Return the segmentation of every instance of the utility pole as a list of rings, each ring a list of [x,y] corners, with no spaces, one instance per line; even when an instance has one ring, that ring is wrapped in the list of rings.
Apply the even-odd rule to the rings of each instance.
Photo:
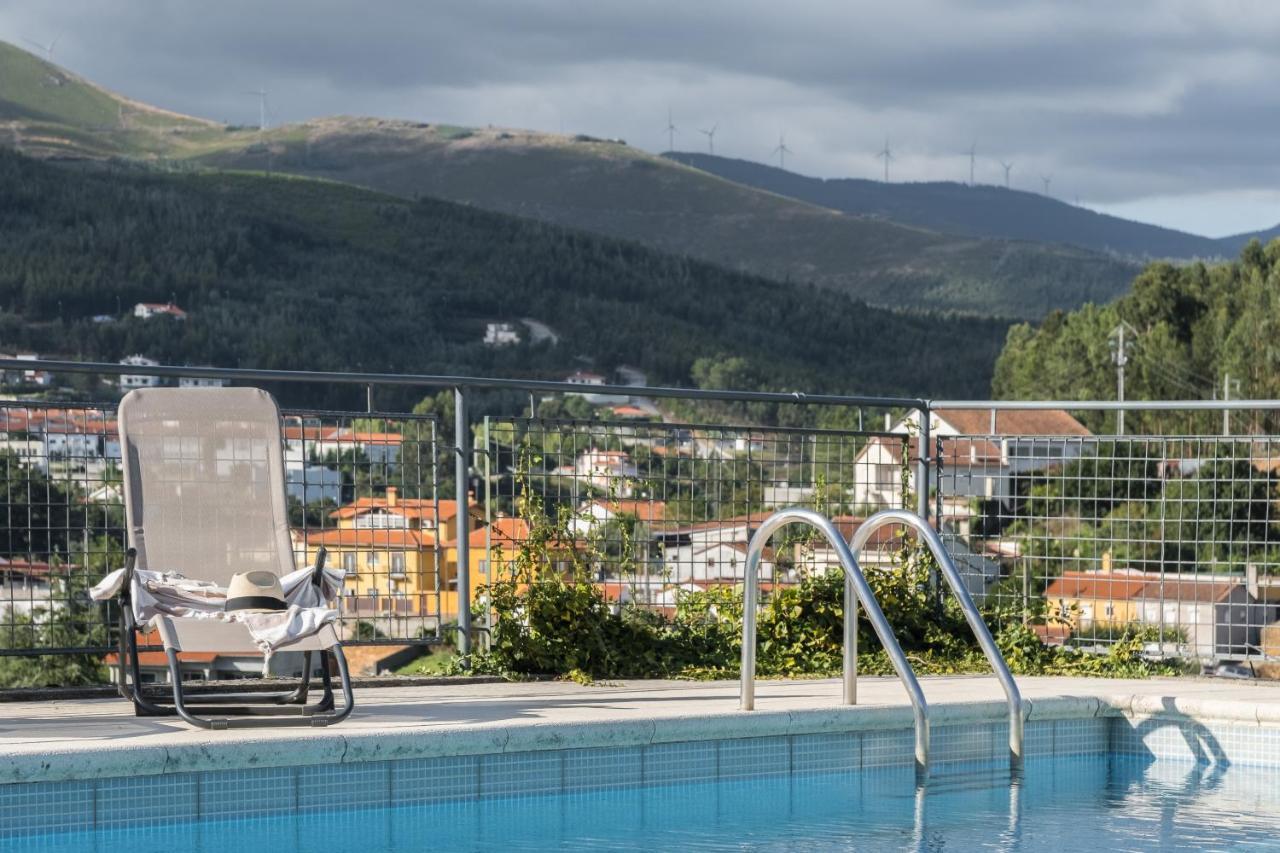
[[[1113,360],[1117,368],[1117,401],[1123,403],[1125,399],[1125,367],[1128,361],[1128,347],[1131,343],[1126,341],[1126,332],[1127,324],[1122,320],[1112,333],[1111,342]],[[1125,432],[1125,413],[1123,409],[1118,409],[1117,414],[1116,430],[1118,436],[1123,436]]]
[[[1233,384],[1237,391],[1239,392],[1240,380],[1232,380],[1230,376],[1229,372],[1224,372],[1223,383],[1223,398],[1224,402],[1229,401]],[[1226,437],[1231,435],[1230,414],[1230,409],[1223,409],[1223,428],[1222,435]]]

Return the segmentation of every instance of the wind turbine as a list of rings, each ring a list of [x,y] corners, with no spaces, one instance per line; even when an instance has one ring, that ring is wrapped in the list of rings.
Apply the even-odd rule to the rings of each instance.
[[[1049,197],[1049,190],[1052,177],[1051,175],[1048,176],[1042,175],[1041,178],[1044,188],[1044,195]]]
[[[714,136],[718,128],[718,122],[709,130],[699,129],[699,132],[705,135],[708,139],[709,151],[710,155],[714,155]]]
[[[884,182],[889,183],[889,167],[890,163],[893,158],[889,144],[888,138],[886,137],[885,145],[882,151],[878,152],[876,158],[883,158],[884,162]]]
[[[1006,163],[1000,160],[1000,163],[1004,170],[1005,174],[1005,186],[1008,190],[1010,186],[1010,173],[1015,163]]]
[[[779,135],[779,145],[770,153],[776,153],[779,157],[779,167],[785,170],[785,155],[793,152],[786,146],[784,133]]]
[[[61,36],[56,37],[47,45],[29,38],[24,38],[24,41],[42,51],[45,55],[47,63],[53,64],[54,49]]]
[[[970,179],[969,184],[971,187],[975,185],[975,170],[976,148],[976,140],[971,146],[968,152],[970,161]]]
[[[260,132],[267,130],[267,100],[268,92],[264,89],[246,90],[245,94],[250,94],[258,96],[260,101]]]
[[[674,135],[677,129],[673,122],[672,112],[669,106],[668,113],[668,121],[667,130],[669,137],[668,151],[674,151]]]

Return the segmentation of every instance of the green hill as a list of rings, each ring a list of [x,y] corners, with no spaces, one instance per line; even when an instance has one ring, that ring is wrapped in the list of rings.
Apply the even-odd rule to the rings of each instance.
[[[727,181],[615,142],[493,128],[469,129],[415,122],[338,117],[285,126],[268,131],[227,127],[149,108],[116,96],[12,46],[0,43],[0,96],[10,133],[0,132],[0,142],[37,156],[165,159],[218,168],[276,171],[342,181],[410,198],[426,195],[644,243],[654,248],[793,283],[813,283],[882,305],[1036,318],[1053,307],[1075,307],[1087,301],[1108,299],[1124,290],[1136,267],[1104,254],[1060,246],[946,235],[870,217],[853,216]]]
[[[8,346],[105,361],[140,352],[170,362],[290,369],[350,369],[556,377],[589,359],[601,368],[635,364],[655,382],[688,384],[697,358],[745,357],[743,382],[763,388],[874,393],[981,395],[988,386],[991,366],[1008,324],[993,320],[897,313],[868,307],[842,294],[800,286],[780,294],[777,283],[615,240],[433,199],[416,202],[335,183],[251,174],[165,173],[129,165],[56,166],[0,150],[0,339]],[[559,332],[561,341],[492,349],[481,344],[486,321],[537,318]],[[172,299],[191,312],[187,322],[126,317],[133,302]]]
[[[198,162],[222,168],[267,169],[343,181],[407,196],[427,195],[637,241],[653,247],[792,283],[811,283],[854,295],[878,305],[1036,317],[1051,309],[1111,298],[1123,291],[1138,267],[1113,257],[1068,247],[951,236],[868,217],[857,217],[730,182],[617,143],[495,128],[462,129],[366,119],[329,119],[269,132],[265,142],[230,147],[198,157]]]
[[[1218,240],[1099,213],[1040,194],[987,185],[970,186],[954,182],[889,183],[862,179],[825,179],[808,177],[760,163],[696,153],[672,152],[663,156],[734,182],[856,215],[877,216],[942,232],[983,237],[1067,244],[1098,251],[1144,258],[1216,258],[1239,251]]]
[[[149,106],[109,92],[66,70],[0,40],[0,136],[4,143],[32,156],[72,158],[122,156],[161,156],[181,147],[222,142],[222,125]]]
[[[1274,399],[1280,396],[1280,349],[1271,344],[1280,332],[1280,240],[1264,246],[1256,242],[1247,245],[1237,261],[1212,265],[1154,263],[1136,279],[1130,295],[1104,306],[1088,305],[1074,312],[1053,314],[1037,327],[1022,323],[1012,328],[997,367],[993,391],[999,399],[1116,399],[1116,374],[1110,336],[1122,322],[1129,326],[1125,392],[1130,399],[1211,399],[1221,394],[1223,379],[1229,377],[1232,399]],[[1189,413],[1131,412],[1126,416],[1126,428],[1187,435],[1222,424],[1220,412],[1193,417]],[[1232,416],[1234,431],[1264,434],[1275,427],[1276,413],[1240,413]],[[1113,418],[1093,415],[1091,424],[1097,428],[1113,427]]]

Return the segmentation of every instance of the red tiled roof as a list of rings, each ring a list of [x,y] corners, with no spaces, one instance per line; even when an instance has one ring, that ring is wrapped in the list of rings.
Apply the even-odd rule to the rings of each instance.
[[[598,499],[592,503],[616,515],[629,515],[634,516],[640,521],[646,523],[665,520],[667,506],[664,501],[654,501],[638,499],[614,500]]]
[[[1064,572],[1064,573],[1049,584],[1045,592],[1045,597],[1049,599],[1095,599],[1117,601],[1138,598],[1150,581],[1150,577],[1140,572]]]
[[[1239,581],[1215,579],[1203,580],[1166,580],[1162,582],[1157,580],[1147,583],[1140,592],[1140,597],[1145,600],[1159,600],[1189,603],[1204,603],[1219,602],[1227,598],[1242,585]]]
[[[1066,411],[1059,409],[1037,410],[1000,410],[995,413],[995,429],[992,431],[992,411],[988,409],[946,409],[934,411],[935,416],[955,429],[959,433],[971,435],[1030,436],[1088,436],[1093,435],[1081,423]]]

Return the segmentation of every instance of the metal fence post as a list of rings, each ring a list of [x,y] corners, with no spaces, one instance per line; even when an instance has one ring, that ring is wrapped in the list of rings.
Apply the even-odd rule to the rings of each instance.
[[[454,427],[456,448],[455,467],[455,495],[457,507],[456,522],[457,587],[458,651],[464,667],[468,666],[471,649],[470,578],[469,547],[469,505],[468,482],[471,442],[467,406],[466,389],[458,385],[455,389],[455,422]]]
[[[918,443],[919,455],[917,466],[917,512],[925,522],[929,523],[930,483],[930,466],[929,449],[931,437],[931,411],[927,403],[919,408],[921,424]]]

